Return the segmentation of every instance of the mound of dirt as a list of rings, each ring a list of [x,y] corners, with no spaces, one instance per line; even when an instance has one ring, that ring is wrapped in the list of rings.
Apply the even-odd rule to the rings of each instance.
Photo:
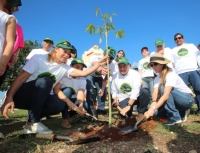
[[[132,126],[133,128],[137,120],[134,118],[128,118],[125,120],[117,120],[113,123],[112,127],[110,127],[107,125],[90,125],[87,127],[77,132],[74,132],[68,135],[70,137],[75,141],[78,140],[87,140],[91,138],[97,137],[101,140],[110,140],[107,142],[113,142],[123,140],[130,140],[134,137],[136,136],[136,132],[132,132],[125,135],[123,135],[119,134],[120,129],[127,126]],[[156,124],[153,120],[149,120],[141,123],[138,128],[140,129],[138,130],[142,130],[148,133],[151,129],[152,130],[156,128]]]

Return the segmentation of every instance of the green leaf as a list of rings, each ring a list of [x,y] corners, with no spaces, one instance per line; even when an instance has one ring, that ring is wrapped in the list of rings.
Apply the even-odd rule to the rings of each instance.
[[[110,22],[112,22],[112,16],[110,16]]]
[[[111,16],[117,16],[114,12]]]
[[[99,27],[98,30],[101,36],[103,35],[103,31],[104,31],[102,27]]]
[[[105,27],[106,25],[106,31],[109,32],[110,32],[110,23],[106,23]]]
[[[116,38],[120,37],[121,40],[123,36],[124,37],[125,36],[125,32],[123,30],[119,30],[115,32]]]
[[[100,9],[101,8],[96,8],[95,11],[96,16],[98,16]]]
[[[102,40],[100,37],[99,41],[99,45],[102,41]]]
[[[106,21],[106,19],[109,19],[109,15],[106,13],[102,15],[103,20]]]
[[[111,29],[114,30],[115,29],[114,24],[112,21],[110,24]]]
[[[86,32],[89,32],[91,34],[96,32],[95,27],[93,24],[90,24],[86,26]]]

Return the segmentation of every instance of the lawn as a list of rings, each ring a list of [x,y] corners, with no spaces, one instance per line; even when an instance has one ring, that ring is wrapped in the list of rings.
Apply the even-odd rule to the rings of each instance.
[[[127,140],[111,142],[106,139],[100,141],[90,142],[85,144],[73,145],[67,145],[61,141],[54,141],[35,138],[19,139],[18,136],[23,133],[23,126],[25,125],[27,117],[27,111],[21,110],[15,110],[15,114],[10,114],[11,118],[6,120],[0,115],[0,131],[4,134],[5,138],[0,138],[0,152],[4,153],[27,152],[31,152],[46,153],[44,152],[75,153],[127,153],[131,152],[140,153],[154,153],[161,152],[165,153],[169,152],[176,153],[187,153],[190,151],[196,152],[200,152],[200,116],[196,116],[192,113],[195,108],[193,108],[187,122],[177,125],[169,127],[164,126],[159,120],[155,118],[156,128],[147,132],[142,130],[135,132],[132,138]],[[50,120],[42,120],[42,122],[48,127],[53,130],[55,134],[63,135],[67,135],[89,125],[96,125],[100,123],[96,122],[78,123],[72,125],[74,126],[70,129],[63,129],[60,125],[62,120],[60,115],[56,115]]]

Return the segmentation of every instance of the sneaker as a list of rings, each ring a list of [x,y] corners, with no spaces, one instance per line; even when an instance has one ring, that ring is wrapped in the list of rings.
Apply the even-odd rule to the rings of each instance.
[[[45,117],[47,118],[45,119],[54,119],[49,115]]]
[[[70,125],[70,120],[68,119],[64,119],[61,125],[62,127],[68,129],[72,127],[71,123]]]
[[[54,132],[52,130],[48,129],[45,125],[40,122],[36,123],[33,123],[33,125],[30,125],[26,124],[24,128],[24,134],[34,133],[41,134],[51,134]]]
[[[189,109],[185,111],[185,115],[182,119],[182,122],[186,122],[188,117],[190,113],[190,109]]]
[[[174,121],[168,121],[164,122],[164,125],[169,126],[173,126],[173,125],[182,123],[182,120],[180,120],[176,121],[172,122]]]

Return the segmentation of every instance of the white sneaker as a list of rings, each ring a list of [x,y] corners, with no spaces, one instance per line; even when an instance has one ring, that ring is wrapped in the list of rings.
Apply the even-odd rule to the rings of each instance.
[[[173,121],[175,122],[168,121],[164,122],[164,125],[167,126],[173,126],[173,125],[182,123],[182,120],[177,120],[179,121]]]
[[[188,117],[190,113],[190,109],[189,109],[185,111],[185,115],[182,119],[182,122],[186,122]]]
[[[33,125],[30,125],[26,124],[24,128],[24,134],[34,133],[41,134],[51,134],[54,132],[52,130],[48,129],[45,125],[40,122],[36,123],[33,123]]]

